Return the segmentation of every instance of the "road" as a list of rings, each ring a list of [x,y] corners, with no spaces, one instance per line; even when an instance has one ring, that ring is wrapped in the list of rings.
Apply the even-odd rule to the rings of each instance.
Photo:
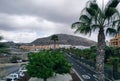
[[[80,63],[80,62],[69,55],[67,53],[68,59],[73,65],[73,67],[79,75],[83,80],[84,81],[98,81],[97,76],[96,78],[96,73],[85,66],[81,64]],[[107,80],[104,81],[111,81],[109,80],[105,79]]]
[[[19,65],[17,63],[16,65],[5,67],[5,68],[7,72],[7,74],[9,74],[15,72],[19,69]]]
[[[0,78],[4,78],[11,73],[16,72],[19,68],[19,64],[14,64],[8,65],[6,64],[4,68],[3,66],[3,70],[1,72],[2,74],[1,75],[2,77]]]

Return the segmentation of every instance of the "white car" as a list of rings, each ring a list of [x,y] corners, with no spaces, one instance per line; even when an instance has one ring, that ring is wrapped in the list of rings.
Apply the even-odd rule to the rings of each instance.
[[[12,73],[6,77],[7,81],[16,81],[20,79],[18,78],[20,78],[18,73]]]
[[[22,71],[20,71],[18,72],[20,77],[23,77],[24,76],[24,72]]]
[[[12,77],[8,77],[7,76],[6,81],[16,81],[18,80]]]
[[[26,72],[27,70],[25,66],[22,67],[21,66],[18,72],[23,71],[21,72]]]

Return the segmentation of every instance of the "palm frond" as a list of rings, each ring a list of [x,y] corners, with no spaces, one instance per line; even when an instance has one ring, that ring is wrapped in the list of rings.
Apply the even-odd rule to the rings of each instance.
[[[110,7],[105,11],[105,15],[108,19],[109,18],[115,14],[119,13],[117,9]]]
[[[87,34],[91,34],[91,28],[87,25],[83,25],[79,27],[78,27],[75,32],[76,33],[81,33],[86,35]]]
[[[93,2],[90,4],[90,8],[91,8],[97,11],[99,7],[98,7],[97,3]]]
[[[106,6],[106,8],[113,7],[115,8],[119,3],[119,0],[110,0]]]
[[[120,20],[116,20],[114,21],[113,22],[113,26],[115,26],[118,22],[119,24]]]
[[[96,13],[94,9],[90,8],[86,8],[87,14],[88,12],[91,16],[95,16],[95,12]]]
[[[80,20],[85,21],[83,22],[90,23],[91,21],[91,19],[86,15],[81,15],[79,19]]]
[[[80,16],[79,21],[80,22],[73,23],[71,28],[75,28],[76,29],[75,33],[78,32],[83,34],[87,34],[93,32],[97,29],[104,28],[102,29],[106,30],[106,34],[113,35],[114,35],[120,31],[119,20],[120,20],[120,16],[118,10],[116,8],[119,2],[118,0],[111,0],[111,2],[109,2],[105,8],[106,9],[101,9],[95,1],[91,1],[91,2],[89,1],[86,6],[83,10]],[[116,28],[117,25],[118,27],[118,32],[117,29],[113,29]]]
[[[58,36],[56,35],[52,35],[51,38],[51,40],[57,41],[58,40]]]
[[[117,31],[120,35],[120,24],[117,28]]]
[[[107,4],[104,11],[105,11],[105,15],[109,22],[110,17],[116,13],[117,13],[118,16],[119,14],[119,13],[116,9],[117,5],[119,4],[119,0],[110,0]]]
[[[93,24],[91,27],[91,28],[94,32],[96,29],[99,29],[100,25],[96,24]]]
[[[71,27],[72,29],[77,27],[81,25],[82,24],[84,23],[81,22],[76,22],[72,24]]]
[[[106,36],[107,34],[112,35],[113,35],[113,36],[117,34],[117,33],[116,29],[112,28],[107,28],[106,32]]]

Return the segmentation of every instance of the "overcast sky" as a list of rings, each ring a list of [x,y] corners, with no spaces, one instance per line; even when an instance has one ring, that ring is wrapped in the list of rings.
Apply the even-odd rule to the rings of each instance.
[[[74,30],[72,29],[71,28],[71,24],[77,21],[78,21],[81,11],[85,6],[88,0],[0,0],[0,36],[2,36],[4,37],[4,41],[25,42],[24,43],[30,42],[38,38],[49,36],[53,34],[59,34],[61,33],[75,35],[84,37],[92,40],[97,41],[97,34],[95,33],[92,34],[91,37],[79,34],[74,34]],[[106,4],[106,2],[108,0],[104,0]]]

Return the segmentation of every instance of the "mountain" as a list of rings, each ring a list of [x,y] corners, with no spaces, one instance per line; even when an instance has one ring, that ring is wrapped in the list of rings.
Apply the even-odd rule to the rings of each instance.
[[[91,46],[96,44],[96,42],[88,39],[76,36],[64,34],[55,34],[59,37],[58,38],[57,44],[61,44],[70,45],[78,45],[87,46]],[[36,45],[46,45],[53,44],[53,41],[49,39],[51,39],[51,36],[48,37],[35,39],[37,40],[34,41],[30,43],[33,45],[33,44]]]

